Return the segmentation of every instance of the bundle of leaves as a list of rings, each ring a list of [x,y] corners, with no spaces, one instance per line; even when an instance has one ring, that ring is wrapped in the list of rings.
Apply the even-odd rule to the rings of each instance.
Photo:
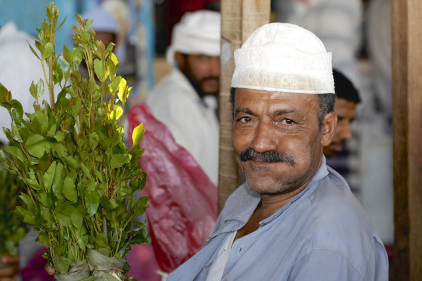
[[[88,28],[92,21],[76,17],[81,27],[73,27],[75,47],[71,50],[64,46],[62,56],[56,56],[55,36],[64,21],[58,26],[59,9],[52,1],[47,8],[47,16],[38,32],[39,40],[31,50],[43,66],[45,79],[31,85],[29,92],[35,98],[33,114],[26,113],[26,119],[20,104],[5,87],[0,84],[0,104],[9,111],[12,118],[11,129],[4,129],[10,144],[0,151],[0,160],[5,169],[18,175],[26,185],[25,192],[20,195],[25,204],[17,209],[27,223],[34,224],[39,233],[38,241],[50,248],[46,255],[59,274],[67,274],[72,266],[85,261],[89,252],[94,250],[106,258],[123,259],[132,244],[139,244],[147,241],[147,231],[145,224],[132,220],[145,212],[147,197],[142,197],[138,200],[134,197],[144,186],[146,178],[137,163],[143,152],[139,145],[145,131],[142,124],[135,129],[132,136],[133,145],[131,149],[126,148],[122,123],[123,109],[130,91],[125,79],[116,75],[118,62],[113,52],[113,44],[106,46],[95,38],[95,31]],[[49,93],[50,102],[38,102],[46,87]],[[82,61],[87,69],[88,77],[82,77],[79,71]],[[108,275],[123,278],[121,273],[125,268]],[[55,102],[56,88],[60,89]],[[91,266],[91,271],[98,269]]]
[[[24,237],[28,230],[27,225],[19,218],[15,212],[17,206],[21,203],[17,194],[21,193],[22,184],[19,184],[16,175],[10,173],[0,167],[0,257],[10,255],[14,256],[18,254],[17,247],[20,240]]]

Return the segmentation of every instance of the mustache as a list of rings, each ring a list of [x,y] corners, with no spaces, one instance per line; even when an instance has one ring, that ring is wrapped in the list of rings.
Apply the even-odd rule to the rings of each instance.
[[[251,160],[261,160],[262,162],[273,163],[279,162],[282,163],[286,163],[290,165],[291,166],[295,166],[295,162],[291,156],[283,152],[275,151],[274,150],[262,152],[258,152],[256,151],[252,148],[248,148],[241,152],[240,157],[240,161],[245,162]]]
[[[205,77],[201,79],[201,83],[205,82],[209,80],[214,80],[219,81],[219,77],[217,76],[209,76]]]

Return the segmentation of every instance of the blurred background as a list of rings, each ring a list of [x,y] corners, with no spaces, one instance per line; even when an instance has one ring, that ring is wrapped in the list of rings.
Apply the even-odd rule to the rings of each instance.
[[[292,22],[309,29],[318,35],[325,44],[328,50],[333,52],[334,66],[344,72],[353,82],[360,93],[362,102],[357,109],[356,119],[353,125],[353,139],[347,142],[346,150],[328,160],[330,165],[337,170],[345,177],[355,194],[369,214],[388,249],[394,244],[393,194],[393,169],[391,127],[391,54],[390,0],[278,0],[272,2],[271,21]],[[60,54],[64,45],[72,47],[71,27],[75,22],[76,13],[82,14],[101,6],[114,15],[119,25],[116,52],[120,62],[120,75],[124,76],[133,88],[131,94],[129,106],[141,102],[152,88],[172,67],[165,61],[165,51],[170,42],[172,28],[180,19],[185,12],[203,9],[220,10],[220,1],[204,0],[55,0],[60,12],[61,20],[68,17],[57,37],[57,50]],[[11,21],[21,30],[35,37],[46,12],[46,7],[51,0],[0,0],[0,28]]]

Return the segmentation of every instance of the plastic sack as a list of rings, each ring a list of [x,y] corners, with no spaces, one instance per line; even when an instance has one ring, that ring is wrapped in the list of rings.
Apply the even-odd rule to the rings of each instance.
[[[145,148],[145,152],[138,163],[147,174],[147,182],[142,194],[149,197],[148,203],[149,207],[146,212],[152,245],[160,268],[166,272],[171,272],[197,252],[202,247],[212,231],[217,217],[217,188],[211,181],[189,152],[175,142],[170,132],[166,126],[154,118],[146,104],[142,103],[131,108],[129,115],[129,138],[132,143],[132,130],[142,122],[146,131],[140,145]]]

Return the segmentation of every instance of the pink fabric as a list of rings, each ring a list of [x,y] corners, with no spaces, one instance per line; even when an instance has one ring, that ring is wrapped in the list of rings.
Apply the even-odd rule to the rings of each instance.
[[[145,152],[138,163],[147,174],[147,182],[142,194],[149,196],[148,203],[149,207],[146,212],[152,245],[160,268],[166,272],[171,272],[189,258],[199,251],[213,230],[217,215],[217,188],[208,177],[188,151],[176,143],[167,127],[153,117],[147,105],[143,104],[132,107],[129,113],[129,137],[134,129],[142,122],[146,131],[140,146],[145,148]]]
[[[127,260],[131,268],[127,274],[129,278],[130,276],[140,281],[160,281],[161,277],[156,272],[159,268],[155,258],[153,250],[150,244],[145,243],[140,245],[132,245],[130,250],[127,256]],[[22,281],[50,281],[54,280],[54,277],[47,274],[45,268],[47,261],[42,255],[48,248],[44,247],[37,252],[32,258],[26,267],[21,270]]]

